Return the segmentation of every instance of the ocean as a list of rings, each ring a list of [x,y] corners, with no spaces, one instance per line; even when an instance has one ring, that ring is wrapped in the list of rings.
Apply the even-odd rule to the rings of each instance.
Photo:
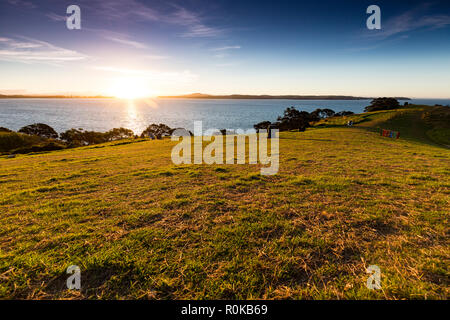
[[[139,135],[147,126],[153,123],[163,123],[173,128],[180,127],[192,130],[194,121],[202,121],[203,130],[212,128],[219,129],[245,129],[252,128],[254,124],[263,121],[275,121],[287,107],[293,106],[298,109],[310,112],[318,108],[330,108],[337,112],[346,110],[361,114],[366,106],[370,104],[370,100],[233,100],[211,99],[158,99],[129,100],[111,99],[0,99],[0,126],[15,130],[32,123],[46,123],[60,133],[72,128],[82,128],[86,130],[103,131],[119,127],[124,127],[132,130]],[[450,105],[450,100],[434,99],[416,99],[407,102],[413,103],[433,105],[437,104]]]

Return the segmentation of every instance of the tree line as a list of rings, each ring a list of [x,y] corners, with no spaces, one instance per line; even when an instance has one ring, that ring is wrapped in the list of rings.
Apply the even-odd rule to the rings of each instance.
[[[4,127],[0,127],[0,152],[27,153],[32,152],[57,150],[61,149],[92,145],[126,139],[148,138],[155,139],[161,139],[165,136],[170,136],[174,130],[180,128],[171,128],[164,124],[150,124],[138,137],[132,130],[122,127],[118,128],[114,128],[106,132],[101,132],[85,130],[81,128],[77,129],[73,128],[59,134],[49,125],[42,123],[35,123],[21,128],[16,132]]]
[[[336,112],[331,109],[317,109],[311,112],[301,111],[298,110],[292,106],[285,109],[283,115],[278,117],[276,122],[264,121],[254,125],[254,128],[258,131],[264,129],[264,130],[273,129],[277,129],[280,131],[287,131],[292,130],[305,131],[307,127],[310,127],[312,123],[317,122],[323,119],[334,117],[346,116],[354,114],[354,113],[350,111],[346,111]]]

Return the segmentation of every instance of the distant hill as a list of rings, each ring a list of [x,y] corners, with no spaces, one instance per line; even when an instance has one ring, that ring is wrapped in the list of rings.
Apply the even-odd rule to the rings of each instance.
[[[350,96],[328,95],[243,95],[239,94],[225,95],[213,95],[198,93],[191,94],[174,96],[161,96],[157,98],[173,98],[196,99],[274,99],[297,100],[361,100],[374,99],[371,97],[358,97]],[[402,97],[395,97],[396,99],[401,100],[411,100],[410,98]]]

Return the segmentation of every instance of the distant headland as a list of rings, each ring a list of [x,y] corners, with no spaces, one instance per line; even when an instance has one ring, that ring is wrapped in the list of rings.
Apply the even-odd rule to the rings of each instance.
[[[272,99],[295,100],[363,100],[374,99],[374,97],[358,97],[352,96],[330,95],[244,95],[240,94],[224,95],[213,95],[198,93],[191,94],[174,96],[160,96],[157,98],[170,98],[193,99]],[[404,97],[394,97],[395,99],[400,100],[411,100],[410,98]]]

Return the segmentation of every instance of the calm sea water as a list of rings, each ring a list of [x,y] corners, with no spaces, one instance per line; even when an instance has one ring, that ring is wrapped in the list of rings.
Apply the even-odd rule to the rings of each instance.
[[[0,99],[0,126],[15,130],[32,123],[44,123],[50,125],[59,133],[71,128],[82,128],[87,130],[106,131],[115,127],[127,127],[139,135],[150,123],[163,123],[173,127],[182,127],[192,130],[194,121],[203,121],[203,129],[211,128],[248,129],[258,122],[267,120],[274,121],[281,115],[286,107],[293,106],[300,110],[312,111],[318,108],[330,108],[337,112],[345,110],[361,113],[371,100],[356,100],[352,101],[334,100],[224,100],[210,99],[206,100],[186,99],[160,99],[131,101],[115,99]],[[433,105],[437,104],[450,105],[450,100],[428,99],[417,99],[409,102],[413,103]]]

